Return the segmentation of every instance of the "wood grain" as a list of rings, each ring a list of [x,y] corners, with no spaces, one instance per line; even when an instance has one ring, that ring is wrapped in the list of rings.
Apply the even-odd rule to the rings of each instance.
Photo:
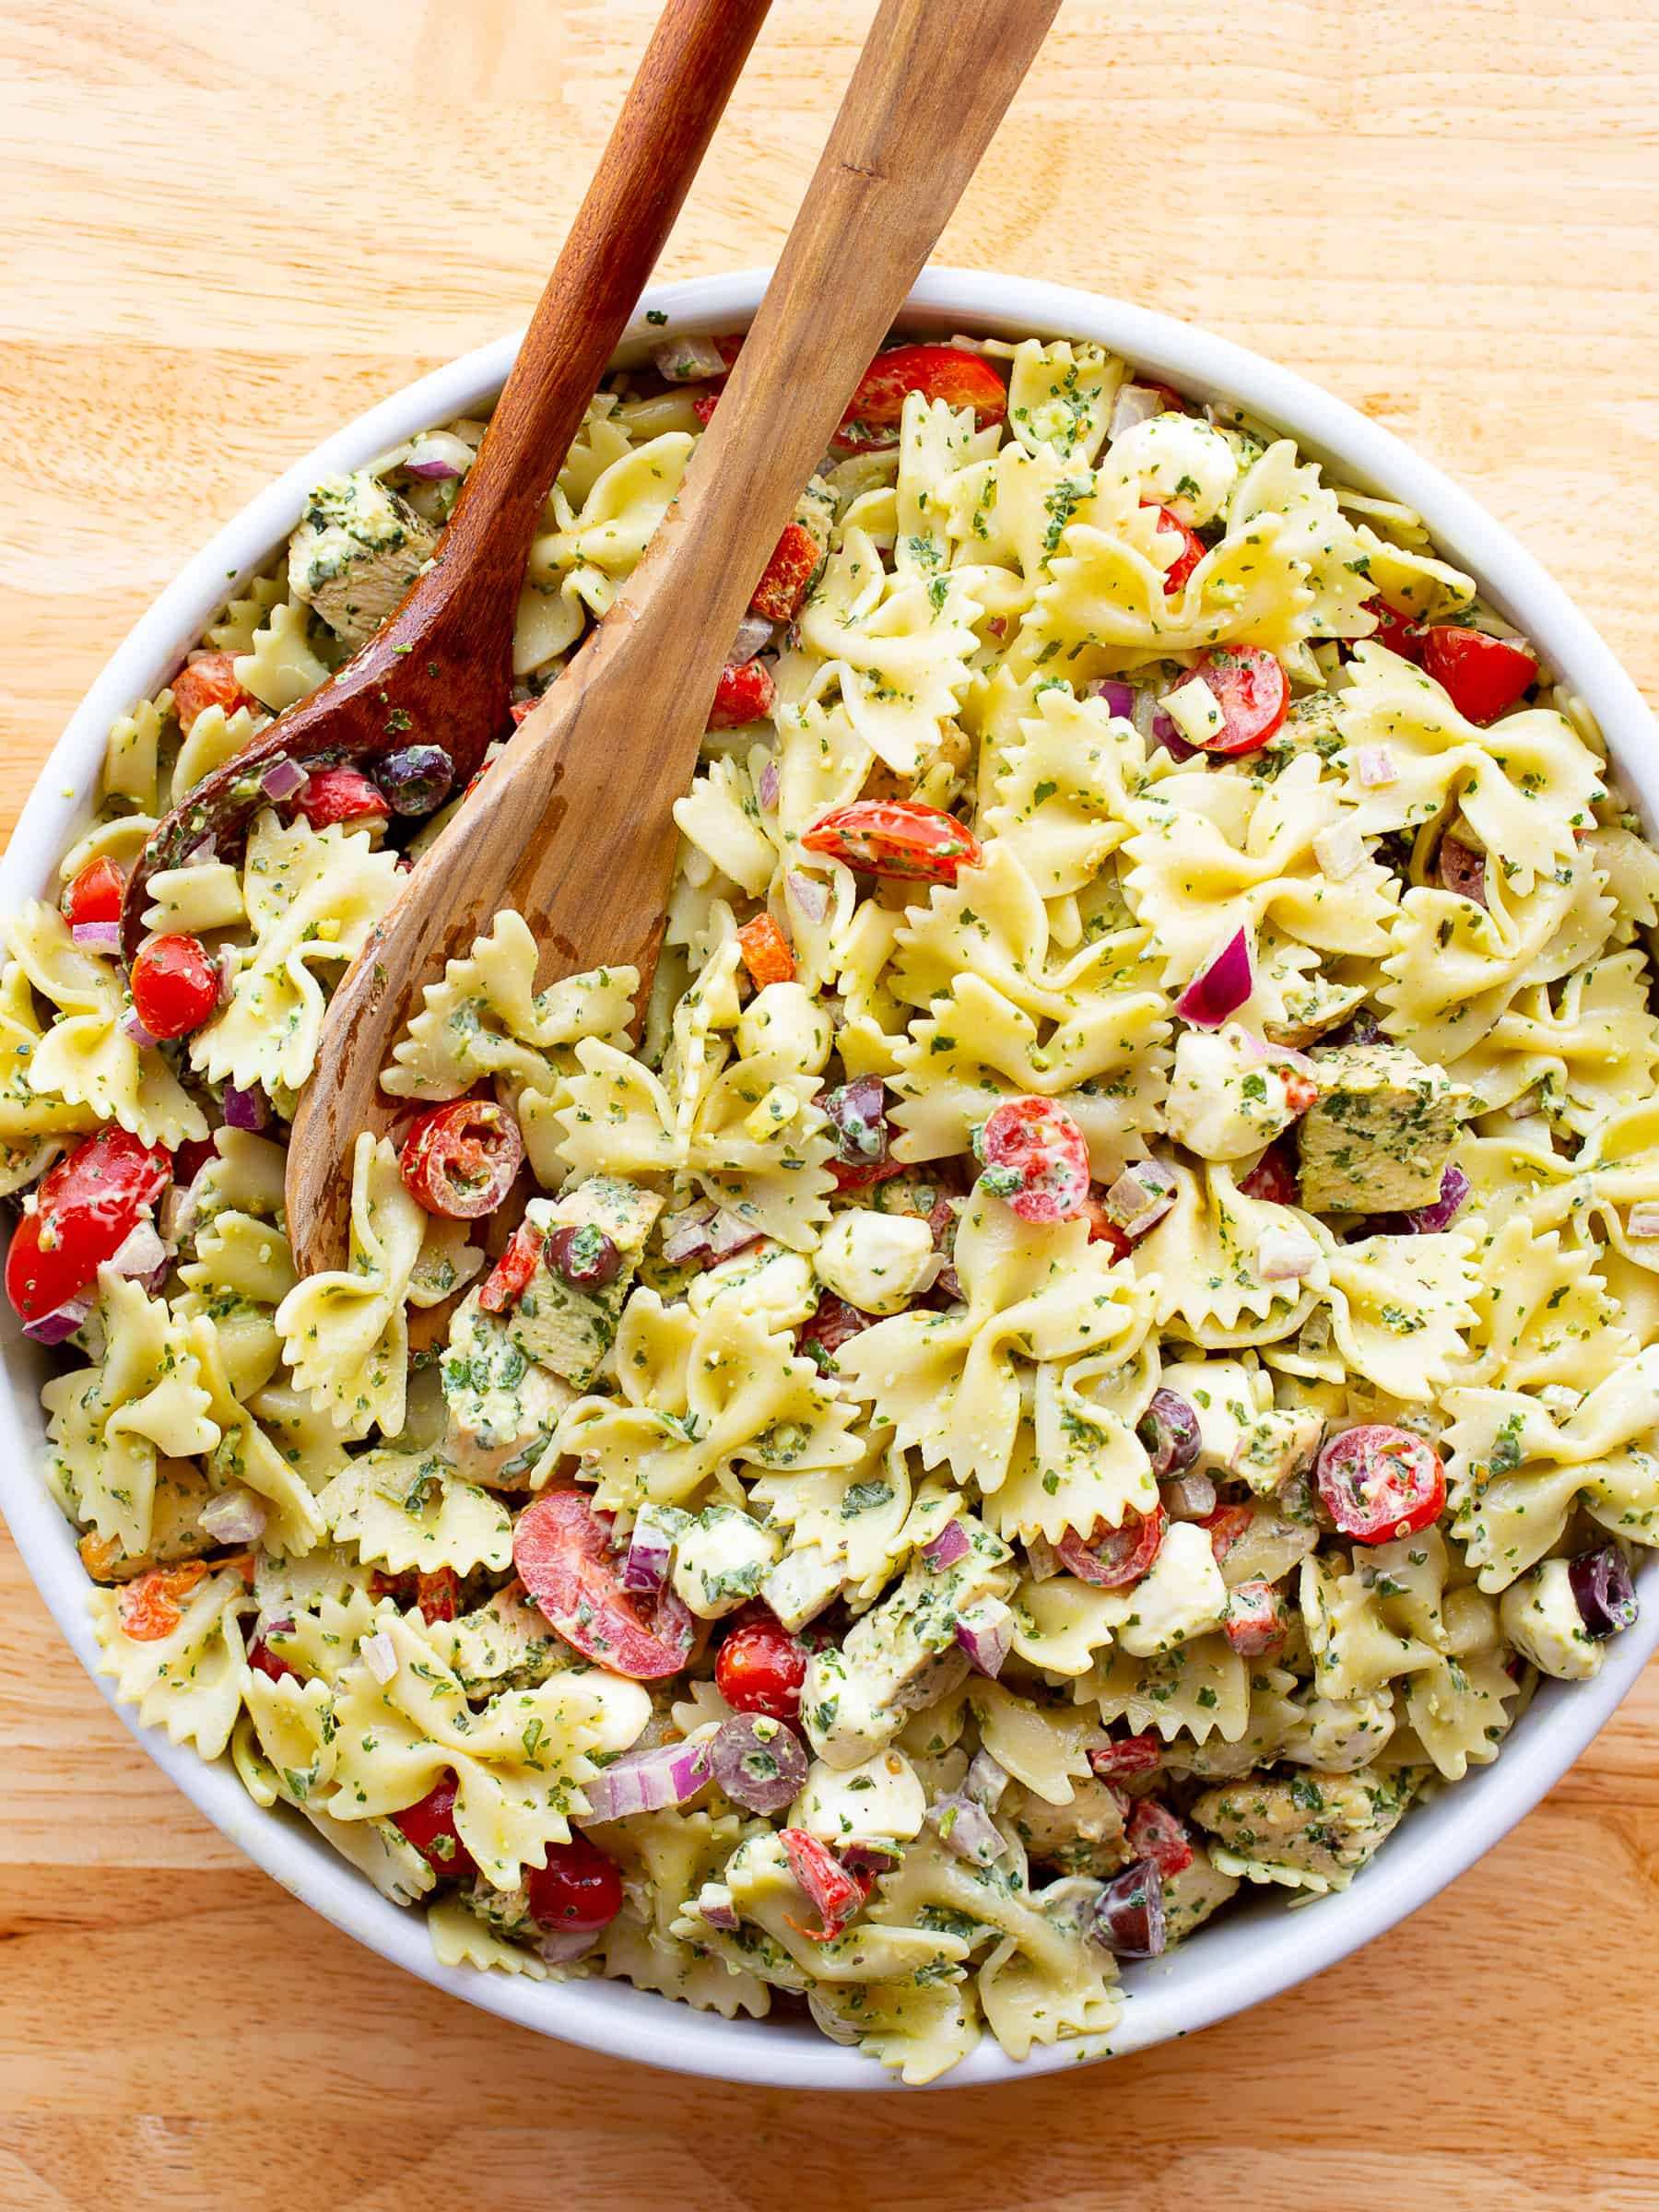
[[[1445,2212],[1649,2212],[1659,2200],[1659,2076],[1650,1982],[1659,1935],[1659,1674],[1653,1671],[1583,1761],[1506,1843],[1409,1923],[1311,1985],[1190,2042],[1027,2088],[909,2099],[821,2099],[683,2083],[535,2040],[415,1984],[315,1919],[235,1856],[146,1761],[69,1658],[9,1548],[0,1544],[0,2194],[6,2212],[364,2212],[598,2201],[625,2212],[705,2208],[1181,2212],[1220,2200],[1315,2212],[1400,2206]],[[198,0],[0,0],[0,441],[10,494],[0,545],[0,829],[8,830],[46,748],[115,640],[179,563],[265,481],[341,420],[426,368],[524,320],[655,18],[649,0],[292,0],[278,17]],[[1259,0],[1248,12],[1180,0],[1141,10],[1069,0],[1024,94],[941,244],[940,258],[1123,291],[1277,355],[1395,429],[1465,483],[1566,582],[1651,695],[1659,691],[1653,484],[1659,457],[1659,296],[1653,286],[1659,18],[1647,2]],[[664,262],[668,276],[756,264],[774,256],[874,9],[867,0],[779,0]]]

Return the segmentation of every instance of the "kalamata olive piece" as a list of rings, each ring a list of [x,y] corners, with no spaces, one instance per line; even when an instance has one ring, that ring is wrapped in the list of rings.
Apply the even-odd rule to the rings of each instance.
[[[1486,887],[1486,853],[1448,834],[1442,839],[1439,853],[1439,872],[1441,884],[1447,891],[1465,898],[1484,908],[1488,904]]]
[[[791,1804],[806,1779],[807,1759],[799,1738],[785,1720],[742,1712],[721,1724],[711,1747],[713,1777],[726,1794],[753,1813],[771,1816]]]
[[[621,1253],[611,1236],[590,1223],[582,1226],[563,1225],[552,1230],[546,1241],[546,1253],[548,1264],[570,1287],[586,1291],[602,1288],[616,1279],[622,1266]]]
[[[1153,1959],[1166,1949],[1166,1922],[1162,1876],[1157,1861],[1150,1856],[1133,1861],[1107,1883],[1095,1904],[1088,1930],[1094,1940],[1119,1957]]]
[[[421,816],[432,813],[446,798],[453,783],[453,767],[448,754],[439,746],[418,744],[402,747],[382,757],[376,765],[376,778],[393,809],[400,815]]]
[[[1629,1565],[1618,1546],[1610,1543],[1574,1558],[1569,1561],[1569,1582],[1588,1637],[1602,1641],[1635,1624],[1641,1608]]]
[[[884,1087],[880,1078],[865,1076],[826,1092],[819,1102],[837,1133],[837,1157],[851,1168],[870,1168],[886,1162],[889,1138],[886,1118]]]
[[[1150,1456],[1154,1477],[1160,1479],[1182,1473],[1195,1461],[1202,1444],[1196,1413],[1186,1400],[1172,1391],[1159,1388],[1156,1393],[1136,1426],[1136,1433]]]

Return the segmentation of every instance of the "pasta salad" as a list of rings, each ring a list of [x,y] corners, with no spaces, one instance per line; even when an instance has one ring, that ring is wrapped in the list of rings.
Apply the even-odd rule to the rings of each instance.
[[[6,934],[0,1183],[14,1210],[6,1288],[27,1334],[56,1347],[45,1477],[80,1536],[105,1672],[141,1716],[312,1826],[392,1900],[423,1912],[441,1961],[535,1978],[607,1975],[723,2015],[796,2015],[918,2082],[994,2037],[1006,2053],[1112,2032],[1124,1960],[1156,1957],[1254,1888],[1305,1900],[1350,1884],[1414,1803],[1496,1758],[1540,1675],[1586,1679],[1635,1614],[1634,1551],[1659,1542],[1659,1032],[1651,1006],[1659,860],[1610,782],[1596,730],[1404,507],[1343,485],[1262,425],[1187,401],[1088,343],[956,340],[878,355],[755,592],[711,711],[650,990],[627,968],[547,979],[532,927],[510,911],[430,984],[382,1077],[400,1121],[356,1142],[347,1264],[300,1279],[283,1229],[284,1141],[334,984],[460,794],[438,728],[365,765],[279,764],[251,830],[158,873],[131,972],[119,957],[122,892],[159,817],[345,662],[434,554],[485,425],[455,421],[317,489],[282,556],[233,597],[168,688],[112,728],[96,817]],[[519,719],[607,610],[676,494],[740,342],[672,335],[597,394],[547,500],[518,611]]]

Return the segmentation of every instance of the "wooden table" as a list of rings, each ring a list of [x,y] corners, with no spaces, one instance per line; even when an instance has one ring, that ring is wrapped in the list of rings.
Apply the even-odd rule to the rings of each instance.
[[[1659,2204],[1659,2061],[1651,1995],[1659,1934],[1659,1677],[1652,1674],[1585,1760],[1504,1845],[1415,1919],[1319,1982],[1196,2040],[1086,2073],[975,2095],[831,2100],[685,2083],[541,2041],[439,1995],[334,1933],[247,1865],[160,1779],[69,1658],[8,1546],[0,1547],[0,2204],[6,2211],[334,2212],[597,2201],[611,2208],[953,2207],[1435,2206],[1442,2212],[1634,2211]],[[5,0],[0,6],[0,441],[10,485],[0,615],[0,828],[8,830],[47,747],[117,637],[190,552],[274,473],[375,397],[525,316],[655,13],[648,0],[294,0],[268,11],[206,0]],[[1659,307],[1653,297],[1659,18],[1651,6],[1492,0],[1255,0],[1248,6],[1073,1],[940,256],[1119,290],[1279,356],[1400,431],[1469,485],[1565,581],[1649,691],[1659,688],[1653,486],[1659,468]],[[666,261],[670,276],[761,263],[774,255],[873,8],[870,0],[781,0]]]

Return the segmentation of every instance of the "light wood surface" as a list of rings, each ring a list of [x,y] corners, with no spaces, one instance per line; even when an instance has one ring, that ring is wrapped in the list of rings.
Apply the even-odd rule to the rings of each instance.
[[[1659,1677],[1652,1673],[1587,1758],[1508,1842],[1413,1920],[1317,1983],[1189,2042],[1043,2084],[957,2096],[831,2100],[685,2083],[535,2040],[411,1982],[328,1928],[251,1869],[163,1783],[69,1658],[8,1546],[0,1543],[0,2197],[5,2212],[372,2212],[598,2203],[616,2212],[925,2207],[931,2212],[1434,2207],[1434,2212],[1650,2212],[1659,2202],[1659,2053],[1653,2032],[1659,1934]],[[8,830],[47,747],[117,637],[206,534],[325,431],[417,372],[525,318],[653,20],[648,0],[292,0],[280,12],[204,0],[0,0],[0,445],[8,493],[0,541],[0,830]],[[1566,582],[1651,695],[1659,693],[1653,487],[1659,447],[1659,303],[1653,288],[1659,19],[1649,0],[1396,0],[1066,3],[1053,39],[939,255],[1125,292],[1279,356],[1399,430],[1469,486]],[[779,0],[664,265],[671,276],[759,263],[776,253],[873,10],[868,0]]]

